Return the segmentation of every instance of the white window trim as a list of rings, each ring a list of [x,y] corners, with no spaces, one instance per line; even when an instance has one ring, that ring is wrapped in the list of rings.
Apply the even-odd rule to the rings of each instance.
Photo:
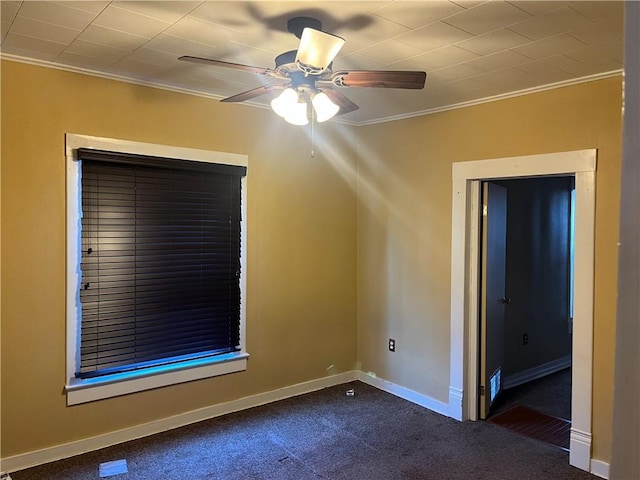
[[[80,321],[80,305],[79,296],[81,276],[80,266],[81,250],[81,168],[77,155],[78,148],[89,148],[101,150],[230,165],[248,166],[248,157],[245,155],[97,137],[66,133],[65,137],[67,217],[66,302],[67,331],[66,344],[66,384],[65,389],[69,406],[160,387],[246,370],[248,354],[246,350],[246,297],[247,177],[242,177],[241,268],[240,285],[241,293],[240,316],[240,351],[209,358],[185,362],[170,366],[146,369],[141,371],[88,379],[76,379],[75,375],[79,361]]]

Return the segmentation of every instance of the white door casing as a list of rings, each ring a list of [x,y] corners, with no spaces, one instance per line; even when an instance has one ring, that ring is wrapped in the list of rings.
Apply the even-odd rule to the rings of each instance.
[[[596,149],[454,163],[452,167],[453,182],[452,199],[451,322],[450,377],[450,415],[460,420],[477,420],[478,362],[478,341],[479,237],[480,181],[511,178],[565,175],[574,175],[576,192],[575,219],[574,324],[572,350],[573,357],[572,374],[572,423],[569,461],[571,465],[589,471],[591,456],[592,372],[594,255],[595,219],[595,189]]]

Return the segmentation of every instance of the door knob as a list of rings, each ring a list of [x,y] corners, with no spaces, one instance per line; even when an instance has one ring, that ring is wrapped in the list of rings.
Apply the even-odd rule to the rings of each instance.
[[[508,297],[501,297],[500,299],[501,303],[505,304],[509,304],[511,303],[511,299]]]

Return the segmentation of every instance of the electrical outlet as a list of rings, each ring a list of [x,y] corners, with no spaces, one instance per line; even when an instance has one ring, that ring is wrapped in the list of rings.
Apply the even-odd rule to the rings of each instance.
[[[388,347],[389,351],[394,352],[395,352],[395,340],[390,338],[388,341]]]
[[[528,334],[526,333],[524,334],[523,335],[523,345],[528,345],[529,339]]]

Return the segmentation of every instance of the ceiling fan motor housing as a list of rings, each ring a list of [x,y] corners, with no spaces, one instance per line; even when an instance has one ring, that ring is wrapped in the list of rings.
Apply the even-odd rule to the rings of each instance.
[[[322,32],[322,24],[319,20],[309,17],[300,16],[302,17],[294,17],[288,20],[287,25],[287,30],[295,35],[299,39],[301,38],[304,28],[311,28]]]
[[[285,66],[291,66],[290,73],[292,73],[297,69],[295,60],[297,55],[297,50],[291,50],[278,55],[275,59],[275,65],[276,69]],[[332,61],[325,70],[331,72],[333,64]]]
[[[291,50],[278,55],[275,59],[275,63],[276,69],[284,65],[291,64],[295,64],[295,58],[298,50]]]

